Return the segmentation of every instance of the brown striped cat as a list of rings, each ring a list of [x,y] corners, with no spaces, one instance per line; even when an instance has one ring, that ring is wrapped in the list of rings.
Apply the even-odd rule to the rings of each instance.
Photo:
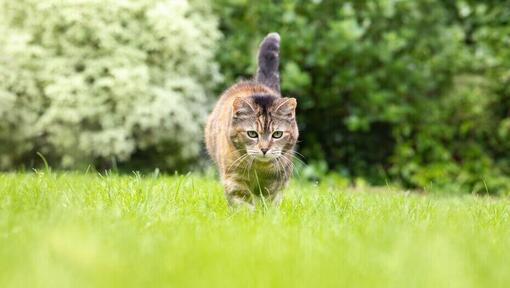
[[[278,33],[269,33],[259,45],[257,73],[254,80],[240,82],[233,85],[222,94],[208,120],[205,131],[205,140],[208,152],[218,167],[228,202],[232,205],[247,205],[253,208],[255,197],[263,195],[277,204],[281,201],[281,191],[286,185],[292,173],[293,166],[294,148],[299,135],[297,124],[295,119],[296,99],[292,98],[280,97],[280,83],[278,70],[280,37]]]

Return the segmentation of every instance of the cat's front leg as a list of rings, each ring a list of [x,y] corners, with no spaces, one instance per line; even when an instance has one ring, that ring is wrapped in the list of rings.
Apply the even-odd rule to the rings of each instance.
[[[231,178],[227,178],[223,180],[225,195],[230,206],[237,207],[246,207],[251,210],[254,210],[255,208],[253,196],[248,186],[241,182]]]
[[[281,191],[277,191],[277,192],[270,194],[270,199],[273,204],[277,206],[279,206],[283,198],[283,193]]]
[[[266,189],[267,193],[267,197],[273,205],[279,206],[283,198],[283,188],[286,186],[284,181],[278,180],[269,185]]]

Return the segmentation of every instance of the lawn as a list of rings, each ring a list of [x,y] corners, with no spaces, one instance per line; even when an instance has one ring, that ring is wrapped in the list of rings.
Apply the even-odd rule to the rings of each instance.
[[[287,190],[285,199],[280,207],[260,206],[255,212],[227,208],[219,183],[215,179],[197,176],[110,175],[38,172],[34,173],[0,174],[0,287],[317,287],[508,287],[510,280],[510,199],[470,196],[451,197],[399,192],[388,188],[347,189],[330,179],[318,185],[294,181]]]

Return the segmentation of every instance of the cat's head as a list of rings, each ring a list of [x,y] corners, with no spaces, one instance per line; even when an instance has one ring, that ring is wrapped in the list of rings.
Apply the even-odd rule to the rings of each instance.
[[[298,129],[295,118],[295,113],[297,102],[295,98],[278,97],[268,94],[257,94],[247,97],[238,97],[233,101],[232,114],[232,124],[230,136],[232,141],[238,150],[244,153],[260,162],[269,162],[281,156],[290,150],[292,150],[298,139]]]

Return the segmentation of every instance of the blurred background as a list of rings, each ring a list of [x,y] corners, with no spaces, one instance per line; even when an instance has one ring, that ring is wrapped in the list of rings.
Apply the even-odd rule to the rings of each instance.
[[[42,157],[54,168],[85,170],[91,167],[101,171],[105,169],[175,172],[198,171],[209,165],[203,146],[203,124],[217,97],[236,80],[250,78],[256,69],[255,56],[258,43],[267,32],[278,31],[282,38],[281,65],[282,95],[298,98],[298,120],[301,132],[299,150],[306,163],[299,175],[311,179],[320,179],[326,175],[378,185],[396,184],[408,188],[453,193],[510,194],[510,1],[428,0],[316,1],[259,1],[237,0],[199,1],[169,0],[0,0],[0,170],[29,170],[43,166]]]

